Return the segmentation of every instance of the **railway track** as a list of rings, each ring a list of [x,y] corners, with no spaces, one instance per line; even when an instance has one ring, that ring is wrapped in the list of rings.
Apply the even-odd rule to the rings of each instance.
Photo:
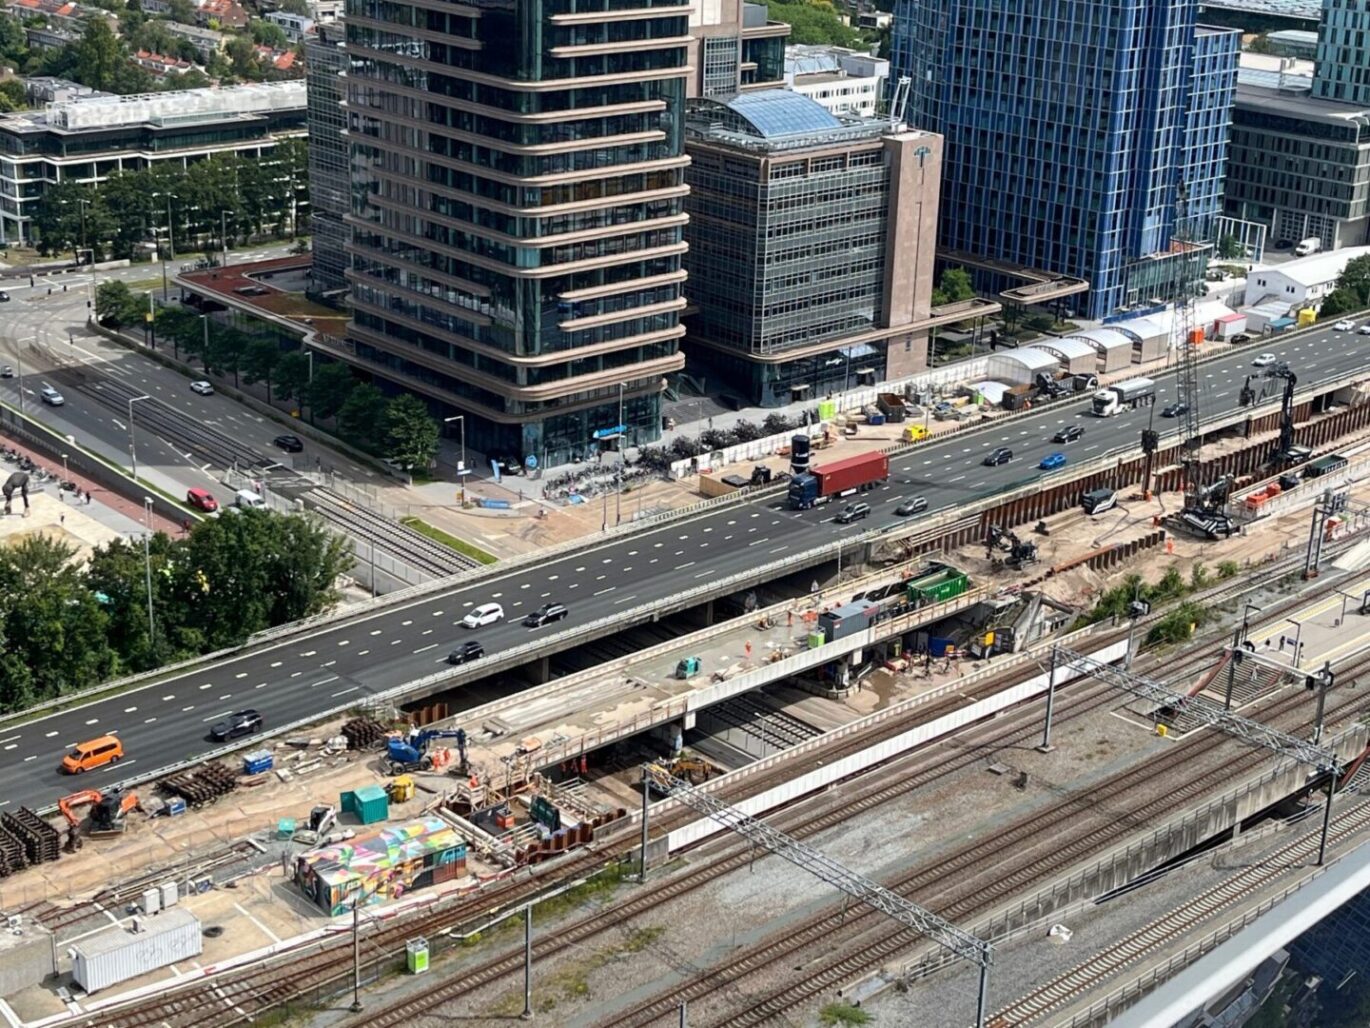
[[[368,508],[360,506],[325,488],[315,487],[299,493],[298,497],[306,507],[318,513],[331,523],[343,529],[355,539],[360,540],[433,577],[442,577],[481,566],[480,562],[425,536],[404,524],[391,520]],[[358,559],[364,556],[361,548],[357,547]]]
[[[1191,776],[1170,791],[1101,825],[1070,835],[1071,825],[1083,823],[1095,808],[1106,807],[1135,785],[1133,772],[1124,772],[1090,789],[1089,798],[1076,798],[1023,819],[990,839],[965,847],[925,868],[910,871],[885,884],[898,893],[952,921],[963,924],[983,914],[1033,880],[1058,874],[1117,836],[1116,823],[1137,826],[1209,791],[1213,786],[1268,759],[1263,750],[1243,750]],[[882,916],[869,909],[845,916],[835,907],[787,930],[786,935],[729,956],[729,966],[709,971],[609,1020],[600,1021],[600,1028],[652,1025],[673,1013],[681,1000],[696,1000],[733,989],[762,972],[773,973],[781,962],[793,962],[802,950],[819,941],[830,950],[864,930],[877,929],[847,953],[835,953],[827,965],[807,974],[804,979],[772,990],[744,1009],[731,1011],[716,1024],[740,1028],[768,1023],[919,945],[923,938],[910,931],[879,931]],[[1145,765],[1149,776],[1179,767],[1202,750],[1207,737],[1198,735]],[[1277,701],[1261,714],[1261,720],[1283,719],[1309,704],[1300,692]],[[1364,705],[1359,697],[1335,706],[1334,716]],[[1370,665],[1366,659],[1344,673],[1350,679]],[[1030,856],[1034,850],[1046,851],[1043,857]]]
[[[1253,867],[1249,867],[1184,906],[1174,910],[1123,939],[1110,948],[997,1011],[987,1022],[995,1028],[1014,1028],[1029,1025],[1066,1004],[1075,1001],[1136,961],[1160,952],[1213,915],[1271,885],[1291,867],[1297,866],[1316,855],[1320,843],[1316,832],[1289,843]],[[1330,849],[1370,827],[1370,803],[1364,802],[1334,817],[1327,841]]]
[[[240,1024],[274,1007],[347,977],[351,950],[345,938],[310,953],[293,954],[288,960],[221,975],[155,999],[132,1004],[80,1023],[103,1028],[135,1028],[142,1025],[182,1025],[209,1026]],[[815,818],[800,811],[782,812],[770,820],[800,836],[824,829],[932,781],[949,771],[979,762],[980,756],[958,752],[950,760],[927,754],[907,779],[845,797],[842,809]],[[487,891],[415,925],[406,919],[366,936],[370,952],[396,952],[418,931],[433,936],[445,929],[460,928],[502,906],[516,905],[526,888],[521,882]],[[404,1005],[406,1013],[387,1015],[386,1008],[369,1012],[365,1025],[400,1024],[412,1016],[412,1008],[427,1009],[522,969],[521,952],[490,960],[444,984],[443,989]],[[813,754],[816,759],[831,762],[963,705],[969,701],[955,694],[919,707],[904,718],[890,719],[866,733],[844,738]],[[645,910],[702,886],[751,859],[750,850],[741,845],[723,849],[722,864],[702,866],[681,879],[652,885],[639,901]],[[1017,744],[1036,736],[1041,714],[1026,709],[1007,713],[979,728],[976,749]],[[1059,691],[1058,725],[1118,700],[1113,690],[1079,683]],[[608,917],[579,931],[576,924],[534,944],[541,961],[575,944],[569,931],[577,931],[575,939],[587,939],[631,915],[619,904]],[[720,795],[731,801],[788,779],[793,770],[781,766],[740,783]],[[1214,659],[1212,648],[1156,662],[1155,672],[1184,676]],[[603,864],[603,855],[584,851],[568,856],[558,869],[563,881],[575,880]],[[1207,602],[1220,602],[1243,591],[1231,582],[1203,594]],[[694,818],[684,811],[658,818],[658,830],[667,830]],[[1126,634],[1122,630],[1101,634],[1096,642],[1105,646]],[[1022,676],[1022,667],[1004,673],[1003,688]],[[1266,570],[1267,581],[1285,562],[1272,565]],[[1308,603],[1309,593],[1288,602]]]

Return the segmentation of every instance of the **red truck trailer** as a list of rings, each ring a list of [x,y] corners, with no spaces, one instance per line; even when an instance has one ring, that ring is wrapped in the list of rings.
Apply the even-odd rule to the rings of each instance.
[[[788,492],[788,503],[791,509],[806,509],[823,500],[854,490],[862,489],[887,479],[889,475],[888,456],[881,451],[824,463],[792,478]]]

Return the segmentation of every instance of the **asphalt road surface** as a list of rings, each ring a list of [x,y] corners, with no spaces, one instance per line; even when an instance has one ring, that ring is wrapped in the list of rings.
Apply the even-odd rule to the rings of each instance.
[[[680,523],[663,525],[596,547],[591,540],[578,553],[372,614],[79,709],[20,726],[0,736],[0,808],[49,804],[76,784],[56,771],[62,754],[71,744],[100,734],[118,733],[128,754],[120,766],[82,775],[81,787],[107,783],[208,751],[208,726],[230,711],[251,707],[261,711],[269,728],[434,673],[457,641],[478,638],[489,653],[673,595],[718,577],[896,521],[893,510],[906,496],[926,496],[930,514],[1061,471],[1039,472],[1035,464],[1049,452],[1066,451],[1072,464],[1112,451],[1139,450],[1140,431],[1151,422],[1167,436],[1179,428],[1158,412],[1174,398],[1174,376],[1158,377],[1158,405],[1103,420],[1089,416],[1087,399],[1054,404],[990,430],[922,445],[892,462],[890,483],[862,496],[873,508],[871,519],[842,527],[831,522],[841,503],[802,512],[787,511],[776,497],[724,508]],[[1370,337],[1326,329],[1263,347],[1291,364],[1304,387],[1367,367]],[[1243,350],[1201,366],[1202,413],[1208,417],[1234,408],[1256,350]],[[506,621],[473,631],[461,628],[458,621],[471,606],[493,601],[504,605]],[[518,620],[548,600],[569,605],[567,620],[537,630],[523,627]],[[1084,425],[1084,438],[1066,446],[1051,443],[1052,434],[1069,422]],[[981,459],[996,446],[1012,447],[1015,459],[1004,466],[984,467]],[[1279,404],[1277,394],[1263,402],[1266,407]]]

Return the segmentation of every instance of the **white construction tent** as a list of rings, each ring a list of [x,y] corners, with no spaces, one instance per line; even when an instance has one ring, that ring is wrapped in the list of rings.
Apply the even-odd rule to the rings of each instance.
[[[1165,357],[1171,344],[1171,332],[1168,312],[1164,312],[1165,316],[1149,316],[1113,322],[1108,327],[1124,334],[1130,338],[1135,362],[1144,363]]]
[[[1034,384],[1036,374],[1041,373],[1051,374],[1060,368],[1057,359],[1047,352],[1030,346],[991,354],[988,358],[985,373],[987,378],[1003,382],[1011,386]]]
[[[1079,341],[1092,348],[1098,363],[1095,370],[1101,373],[1110,373],[1130,365],[1132,361],[1133,339],[1127,334],[1112,327],[1103,327],[1077,332],[1068,338],[1072,340]]]
[[[1064,337],[1034,341],[1029,348],[1043,350],[1057,360],[1064,371],[1073,374],[1090,374],[1098,371],[1098,357],[1094,348],[1084,341],[1073,337]]]

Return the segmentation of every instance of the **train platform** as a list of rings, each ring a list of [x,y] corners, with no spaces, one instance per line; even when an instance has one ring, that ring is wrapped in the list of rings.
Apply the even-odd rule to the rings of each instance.
[[[1291,612],[1279,621],[1248,633],[1247,640],[1262,655],[1304,671],[1315,670],[1328,661],[1334,664],[1370,646],[1370,613],[1363,613],[1362,608],[1370,594],[1370,574],[1347,582],[1334,593]]]

